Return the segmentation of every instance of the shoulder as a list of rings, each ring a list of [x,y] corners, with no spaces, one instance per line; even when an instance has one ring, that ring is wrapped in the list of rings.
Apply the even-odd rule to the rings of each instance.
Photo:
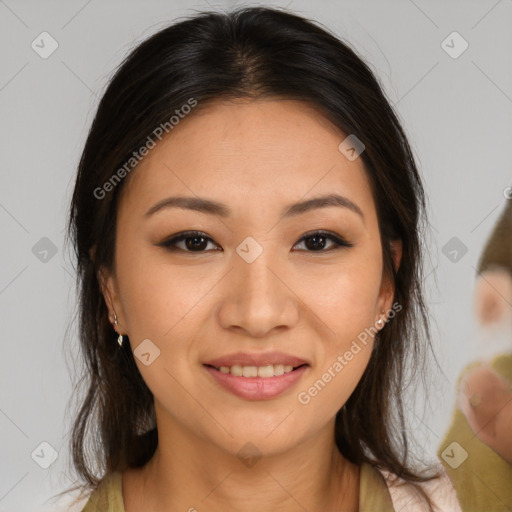
[[[124,507],[122,493],[122,473],[117,471],[105,476],[96,490],[93,491],[81,511],[82,512],[124,512]]]
[[[393,508],[396,510],[406,510],[412,512],[427,512],[429,509],[427,504],[416,488],[416,487],[393,474],[383,470],[379,470],[385,481],[393,502]],[[441,474],[438,478],[422,483],[418,484],[430,499],[437,510],[445,512],[461,512],[456,492],[451,481],[441,465],[437,464],[434,468]]]

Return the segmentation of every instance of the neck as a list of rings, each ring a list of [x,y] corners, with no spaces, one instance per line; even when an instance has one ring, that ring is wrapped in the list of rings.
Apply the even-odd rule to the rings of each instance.
[[[358,512],[359,468],[352,464],[341,455],[334,442],[334,419],[325,430],[286,452],[250,458],[237,456],[202,438],[192,437],[189,431],[173,424],[171,433],[159,428],[159,445],[152,459],[140,470],[127,470],[123,475],[123,494],[126,512],[139,510],[154,511],[185,511],[193,512],[206,509],[212,512],[235,510],[242,512],[258,512],[265,510],[324,512],[336,511]]]

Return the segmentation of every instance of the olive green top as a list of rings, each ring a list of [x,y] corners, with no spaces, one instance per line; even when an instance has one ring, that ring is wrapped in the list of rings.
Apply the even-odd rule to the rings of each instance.
[[[378,470],[368,464],[362,463],[360,471],[359,512],[394,512],[392,500],[384,479]],[[125,512],[122,494],[122,472],[114,472],[105,478],[98,487],[91,495],[82,512]]]

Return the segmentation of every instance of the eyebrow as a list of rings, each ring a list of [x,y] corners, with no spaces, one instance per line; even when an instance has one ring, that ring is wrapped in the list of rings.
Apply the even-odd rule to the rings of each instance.
[[[174,196],[162,200],[154,205],[145,213],[144,217],[148,217],[159,211],[169,208],[178,208],[196,211],[207,214],[216,215],[225,218],[231,216],[231,211],[227,205],[213,200],[198,197],[182,196]],[[319,208],[332,207],[339,207],[346,208],[354,212],[360,216],[364,222],[365,218],[363,213],[359,206],[346,197],[336,194],[329,194],[297,202],[286,206],[280,214],[284,218],[295,217]]]

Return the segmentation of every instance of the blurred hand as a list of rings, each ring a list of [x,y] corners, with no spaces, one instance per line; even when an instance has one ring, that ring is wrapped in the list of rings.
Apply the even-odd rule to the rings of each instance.
[[[483,365],[468,373],[461,383],[459,399],[459,408],[465,416],[471,428],[477,437],[512,465],[512,384],[504,379],[488,366]]]

